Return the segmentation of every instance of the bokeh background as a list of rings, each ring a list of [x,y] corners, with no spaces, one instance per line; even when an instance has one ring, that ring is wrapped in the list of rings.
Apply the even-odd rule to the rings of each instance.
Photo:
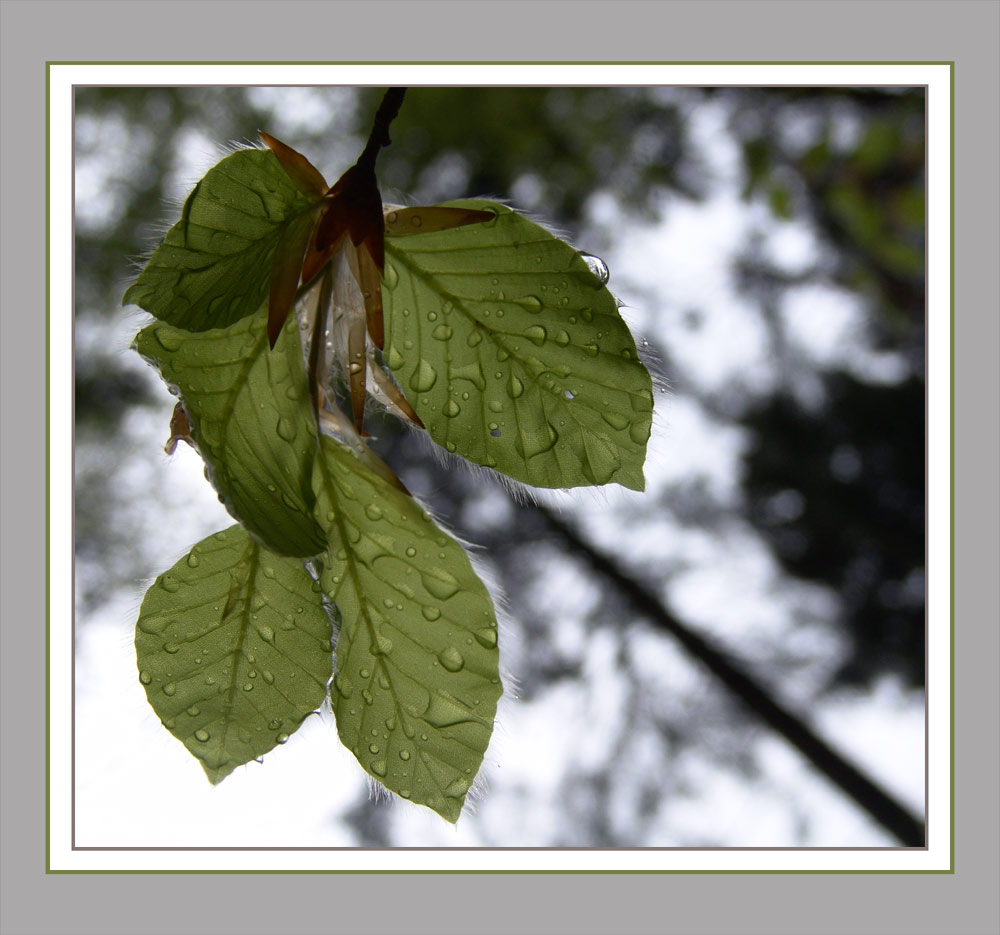
[[[370,422],[378,448],[413,492],[466,541],[503,610],[502,657],[508,691],[484,771],[485,793],[455,828],[407,802],[372,801],[363,771],[340,746],[329,710],[309,719],[289,743],[212,788],[195,760],[160,726],[139,685],[132,646],[134,617],[146,585],[200,538],[231,523],[186,445],[169,459],[162,451],[174,398],[128,346],[145,314],[119,304],[137,261],[175,219],[188,190],[231,142],[252,142],[260,127],[307,155],[332,183],[361,151],[382,88],[78,88],[75,98],[76,845],[98,846],[521,846],[623,847],[900,846],[883,804],[861,808],[837,768],[819,769],[733,690],[732,670],[747,677],[764,697],[841,754],[895,805],[922,821],[924,807],[925,541],[925,100],[923,88],[411,88],[378,163],[384,200],[417,204],[483,194],[507,199],[609,264],[611,287],[659,384],[644,494],[617,489],[518,496],[386,418]]]

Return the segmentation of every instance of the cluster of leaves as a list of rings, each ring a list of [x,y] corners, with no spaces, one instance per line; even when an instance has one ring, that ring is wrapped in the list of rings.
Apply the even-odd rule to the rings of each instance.
[[[301,155],[264,133],[267,149],[241,149],[224,158],[196,185],[167,235],[125,297],[158,319],[140,332],[134,344],[178,396],[168,451],[182,438],[200,451],[208,477],[237,524],[202,541],[151,585],[141,605],[136,635],[139,678],[160,720],[201,762],[212,783],[282,743],[329,696],[341,739],[366,771],[389,789],[455,822],[481,764],[501,693],[496,616],[492,602],[460,544],[438,527],[364,440],[365,401],[372,398],[449,451],[524,483],[551,488],[615,482],[639,490],[652,413],[651,381],[608,288],[606,268],[505,206],[479,199],[417,208],[382,205],[373,167],[403,93],[386,94],[364,153],[333,186]]]

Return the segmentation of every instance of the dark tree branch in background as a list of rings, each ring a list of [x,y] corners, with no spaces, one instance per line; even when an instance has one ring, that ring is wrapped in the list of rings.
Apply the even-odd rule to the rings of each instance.
[[[904,807],[815,733],[801,718],[777,702],[766,687],[726,658],[724,653],[693,631],[671,614],[653,592],[588,543],[569,525],[546,508],[538,506],[537,511],[550,527],[580,559],[615,588],[620,597],[651,623],[667,631],[680,642],[687,652],[708,668],[721,683],[802,754],[825,776],[907,847],[925,847],[926,827]]]

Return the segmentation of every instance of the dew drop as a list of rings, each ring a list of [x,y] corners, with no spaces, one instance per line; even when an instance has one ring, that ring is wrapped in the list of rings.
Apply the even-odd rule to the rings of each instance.
[[[458,672],[464,667],[464,659],[460,652],[454,647],[449,647],[439,653],[437,658],[445,669],[450,672]]]
[[[379,654],[386,655],[392,654],[393,646],[392,640],[382,634],[377,634],[370,648],[373,655]]]
[[[272,643],[274,642],[274,632],[272,628],[268,626],[258,626],[257,631],[260,636],[265,642]]]
[[[449,418],[453,418],[459,415],[462,409],[456,401],[449,399],[442,408],[442,414]]]
[[[166,653],[171,654],[176,654],[180,649],[180,645],[173,642],[169,642],[163,645],[163,649]]]
[[[381,508],[374,504],[370,504],[365,507],[365,513],[368,518],[374,521],[381,519],[383,515]]]
[[[584,345],[584,349],[588,356],[595,357],[599,354],[599,348],[597,344],[592,342],[586,345]]]
[[[480,364],[477,362],[472,364],[459,367],[455,367],[451,369],[450,374],[452,379],[459,379],[466,380],[474,384],[481,391],[486,389],[486,381]]]
[[[199,729],[194,732],[194,736],[199,742],[203,743],[207,742],[210,738],[210,734],[207,730]]]
[[[626,416],[616,412],[603,410],[601,414],[604,421],[615,430],[623,430],[630,424],[630,420]]]
[[[371,772],[380,777],[385,777],[387,770],[387,765],[384,758],[379,758],[370,762],[370,766]]]
[[[560,330],[553,339],[558,346],[564,347],[568,345],[570,341],[570,337],[565,330]]]
[[[640,420],[632,423],[630,429],[629,434],[632,441],[638,445],[642,445],[646,443],[650,435],[651,427],[651,420],[647,418],[646,420]]]
[[[188,566],[194,568],[198,566],[200,562],[200,560],[196,552],[192,551],[187,558],[187,562]]]
[[[200,709],[197,705],[193,705],[188,708],[186,713],[192,717],[197,717],[200,713]]]
[[[597,279],[602,286],[609,280],[609,271],[605,262],[600,258],[596,256],[580,252],[580,256]]]
[[[174,593],[179,589],[180,583],[177,578],[171,575],[163,575],[160,580],[160,584],[161,588],[169,593]]]
[[[465,795],[468,791],[470,784],[467,778],[463,777],[458,777],[449,784],[443,791],[445,796],[452,798],[460,798]]]
[[[386,362],[391,370],[397,370],[404,365],[405,359],[395,345],[392,345],[389,349],[386,356]]]
[[[286,733],[279,733],[275,738],[275,742],[280,745],[286,743],[289,739],[289,735]]]
[[[411,755],[409,751],[405,749],[399,750],[399,755],[400,759],[405,761],[409,760]]]
[[[268,730],[278,730],[282,724],[282,720],[279,718],[275,718],[268,722]]]
[[[378,754],[380,749],[378,744],[374,743],[371,743],[368,748],[370,753],[374,754]]]
[[[446,600],[450,598],[458,591],[460,586],[458,580],[448,572],[442,569],[437,569],[434,575],[428,574],[422,575],[422,582],[428,593],[440,600]]]
[[[138,629],[145,633],[152,635],[157,635],[168,626],[169,621],[153,618],[145,617],[141,617],[138,622]]]
[[[420,360],[414,372],[411,376],[409,381],[411,388],[418,392],[425,392],[431,389],[437,381],[437,371],[426,361]]]
[[[469,707],[445,692],[437,691],[431,694],[428,707],[422,716],[425,721],[435,727],[447,727],[455,724],[472,721],[479,721],[480,719]],[[425,740],[427,735],[422,735]]]
[[[246,693],[247,692],[251,691],[253,688],[253,683],[251,682],[247,682],[243,685],[243,689]]]
[[[550,450],[554,447],[558,440],[558,432],[551,423],[546,423],[544,432],[536,431],[521,434],[515,442],[515,447],[525,458],[531,458]]]
[[[497,629],[494,627],[487,627],[475,631],[474,636],[477,642],[486,649],[494,649],[497,645]]]
[[[297,426],[293,421],[284,417],[279,417],[276,428],[277,433],[284,441],[293,442],[297,434]]]
[[[525,330],[524,336],[537,346],[542,346],[546,339],[547,334],[545,328],[539,325],[534,325]]]
[[[142,670],[139,675],[140,682],[144,685],[149,685],[153,679],[151,675],[148,671]]]
[[[445,324],[440,324],[432,330],[432,337],[440,341],[447,341],[453,336],[453,329],[449,326]]]
[[[414,557],[416,554],[416,549],[412,546],[406,548],[405,553],[408,557]]]
[[[398,274],[394,265],[386,260],[384,270],[383,281],[388,288],[391,289],[395,288],[398,282]]]
[[[184,340],[182,334],[167,327],[161,326],[154,332],[157,340],[166,351],[173,352],[179,350]]]
[[[511,398],[519,398],[523,392],[523,384],[517,377],[512,374],[508,384],[508,393]]]
[[[422,615],[429,621],[434,621],[440,618],[441,614],[440,610],[436,607],[428,605],[422,606]]]
[[[470,347],[474,347],[480,344],[482,340],[482,332],[476,327],[469,335],[466,340],[467,345]]]
[[[334,680],[334,685],[338,692],[343,698],[348,699],[352,696],[354,688],[353,684],[348,677],[339,672]]]

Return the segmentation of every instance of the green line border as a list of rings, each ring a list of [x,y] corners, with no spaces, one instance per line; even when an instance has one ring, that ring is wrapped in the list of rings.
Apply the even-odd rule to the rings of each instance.
[[[955,875],[955,584],[955,205],[955,60],[823,60],[819,61],[781,60],[705,60],[509,61],[424,60],[388,61],[282,61],[139,61],[47,60],[45,64],[45,311],[45,377],[45,493],[46,543],[45,572],[46,592],[45,673],[45,873],[53,875],[277,875],[523,875],[907,875]],[[713,66],[720,65],[843,66],[912,65],[949,67],[950,120],[949,209],[950,218],[949,283],[949,329],[950,334],[949,413],[950,421],[949,494],[950,568],[949,595],[950,661],[949,669],[950,781],[950,844],[948,869],[847,869],[833,870],[773,869],[713,870],[706,869],[580,870],[545,869],[541,870],[486,870],[214,869],[157,869],[153,870],[107,869],[53,869],[51,865],[51,761],[51,657],[51,445],[51,344],[51,190],[51,69],[56,66],[93,66],[114,66],[282,66],[465,65],[482,66],[593,65]],[[790,848],[786,850],[817,852],[828,848]]]

